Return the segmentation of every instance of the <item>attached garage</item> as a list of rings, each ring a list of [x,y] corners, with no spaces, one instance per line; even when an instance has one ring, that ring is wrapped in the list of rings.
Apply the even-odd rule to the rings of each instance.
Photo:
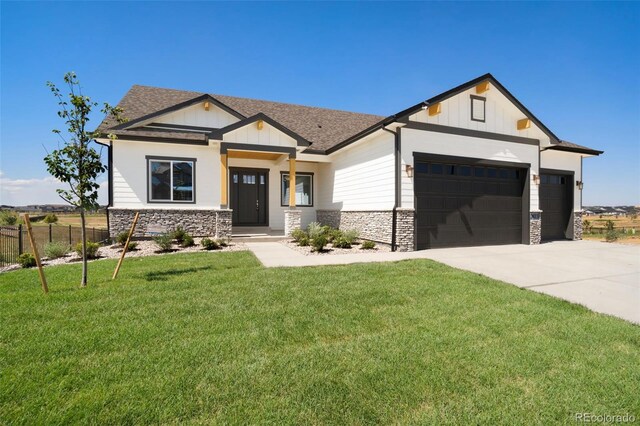
[[[573,238],[572,208],[573,204],[573,172],[557,170],[542,169],[540,177],[540,208],[542,211],[542,217],[541,236],[542,240],[552,240]]]
[[[501,162],[469,158],[419,154],[414,154],[414,188],[416,212],[416,241],[418,250],[432,248],[529,243],[529,203],[528,164]]]

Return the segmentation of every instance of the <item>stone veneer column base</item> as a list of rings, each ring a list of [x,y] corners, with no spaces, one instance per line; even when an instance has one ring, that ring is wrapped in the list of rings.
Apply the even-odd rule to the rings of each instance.
[[[540,244],[541,240],[541,212],[530,212],[530,244],[534,245],[536,244]]]
[[[396,208],[396,242],[397,250],[403,252],[415,250],[415,243],[414,239],[415,231],[415,210],[411,208]]]
[[[180,226],[193,236],[207,236],[227,239],[231,237],[232,225],[232,210],[225,209],[213,210],[134,209],[128,209],[108,208],[110,235],[113,238],[119,233],[129,230],[136,212],[141,212],[134,236],[139,237],[150,236],[159,232],[170,232]]]
[[[285,212],[285,236],[291,236],[292,231],[296,229],[301,229],[301,210],[287,209]]]
[[[573,225],[573,240],[582,240],[583,230],[583,223],[582,219],[583,213],[581,212],[574,212],[573,215],[574,215],[573,220],[574,220]]]

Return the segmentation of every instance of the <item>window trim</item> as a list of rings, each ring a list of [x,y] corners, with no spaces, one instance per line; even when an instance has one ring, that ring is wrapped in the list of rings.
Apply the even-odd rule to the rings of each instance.
[[[147,204],[196,204],[196,168],[197,158],[191,158],[167,156],[146,155],[145,157],[146,161],[147,197]],[[173,168],[173,162],[192,162],[192,193],[193,195],[192,200],[188,201],[162,200],[155,200],[151,198],[152,191],[151,188],[151,172],[150,167],[152,161],[158,161],[171,162]],[[173,190],[171,193],[171,198],[173,198]],[[171,179],[173,179],[173,175],[171,175]]]
[[[482,97],[474,95],[470,95],[470,100],[471,98],[470,105],[470,117],[471,121],[482,122],[486,122],[486,97]],[[483,118],[482,120],[474,118],[474,109],[473,104],[474,106],[474,100],[479,100],[483,102]]]
[[[304,205],[300,205],[296,203],[296,207],[314,207],[315,197],[315,181],[313,172],[295,172],[296,177],[301,176],[311,176],[311,204]],[[284,194],[283,189],[283,179],[284,175],[288,175],[291,174],[287,171],[281,171],[280,182],[280,207],[289,207],[289,203],[283,204],[282,202]]]

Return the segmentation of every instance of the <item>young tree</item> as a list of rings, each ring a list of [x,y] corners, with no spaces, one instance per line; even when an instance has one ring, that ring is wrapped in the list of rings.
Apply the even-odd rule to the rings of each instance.
[[[49,173],[62,182],[68,184],[69,189],[57,189],[58,195],[66,202],[78,208],[80,212],[81,222],[82,254],[83,267],[82,272],[81,287],[87,287],[87,245],[85,221],[85,211],[95,211],[99,206],[98,201],[98,193],[99,185],[96,180],[100,175],[106,171],[106,167],[102,164],[100,154],[91,144],[97,138],[104,135],[98,129],[91,131],[86,129],[91,111],[99,105],[83,94],[75,72],[70,72],[64,75],[64,80],[70,91],[67,101],[53,82],[47,82],[47,86],[58,100],[58,104],[61,108],[58,112],[58,116],[63,119],[67,127],[66,138],[60,130],[54,129],[53,133],[57,134],[62,140],[64,146],[49,153],[44,159]],[[122,109],[105,103],[101,111],[105,114],[110,115],[119,123],[125,122]],[[115,135],[111,134],[106,136],[111,140],[117,139]]]

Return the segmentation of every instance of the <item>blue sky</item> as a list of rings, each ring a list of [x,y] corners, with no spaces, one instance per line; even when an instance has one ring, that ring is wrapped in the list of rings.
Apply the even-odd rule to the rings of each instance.
[[[52,179],[48,178],[42,158],[58,142],[50,130],[62,126],[56,114],[56,103],[44,83],[48,80],[60,83],[65,71],[76,71],[87,93],[96,100],[116,103],[133,83],[257,98],[387,115],[391,114],[489,71],[561,138],[606,151],[602,157],[585,160],[584,204],[640,204],[640,3],[522,3],[441,3],[337,3],[85,2],[1,2],[1,22],[0,203],[15,204],[57,202]]]

